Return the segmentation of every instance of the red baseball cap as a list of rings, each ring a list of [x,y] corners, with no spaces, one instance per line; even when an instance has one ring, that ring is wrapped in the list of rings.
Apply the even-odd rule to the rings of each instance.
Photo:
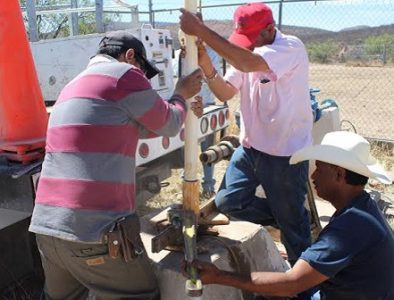
[[[272,11],[266,4],[262,3],[248,3],[238,7],[234,14],[234,30],[228,40],[239,46],[247,48],[251,48],[254,44],[260,32],[264,29],[270,24],[274,23]]]

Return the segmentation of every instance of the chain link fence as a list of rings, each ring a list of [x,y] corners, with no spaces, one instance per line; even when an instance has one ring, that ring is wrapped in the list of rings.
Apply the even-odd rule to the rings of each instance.
[[[302,39],[308,51],[310,60],[310,86],[322,90],[316,97],[321,101],[328,98],[335,100],[339,107],[344,129],[349,129],[372,139],[394,141],[394,128],[392,124],[394,117],[394,1],[375,0],[369,1],[358,0],[322,1],[298,0],[300,1],[265,1],[273,10],[278,27],[285,33],[295,35]],[[232,15],[237,6],[242,3],[222,3],[215,5],[208,5],[212,1],[202,1],[200,8],[203,14],[205,23],[211,28],[226,38],[230,35],[232,28]],[[180,8],[155,10],[155,2],[153,1],[153,17],[155,28],[168,28],[172,31],[176,48],[178,27],[177,18]],[[184,2],[179,1],[179,8]]]
[[[316,97],[321,101],[328,98],[336,101],[339,107],[344,126],[372,139],[394,141],[394,127],[391,123],[394,117],[394,0],[267,0],[266,2],[272,9],[279,29],[285,33],[296,35],[305,43],[310,59],[310,86],[322,90]],[[119,29],[118,23],[134,26],[150,22],[157,28],[165,28],[171,30],[175,49],[179,48],[178,35],[179,8],[183,6],[183,0],[36,0],[37,14],[37,23],[41,21],[39,39],[56,36],[60,37],[70,35]],[[234,11],[241,3],[228,0],[198,0],[199,8],[202,12],[206,24],[224,37],[228,37],[232,30],[232,16]],[[52,14],[49,9],[65,9],[62,13]],[[97,18],[97,7],[101,7],[101,19]],[[20,0],[23,8],[32,2]],[[98,26],[99,19],[102,24]],[[59,26],[63,22],[65,26]]]

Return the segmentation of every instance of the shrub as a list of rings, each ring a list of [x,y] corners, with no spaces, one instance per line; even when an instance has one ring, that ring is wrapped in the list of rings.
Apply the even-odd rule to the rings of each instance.
[[[332,40],[327,40],[329,41],[321,42],[315,42],[307,44],[306,47],[308,51],[310,61],[313,62],[323,63],[327,63],[335,59],[335,57],[339,51],[339,47],[338,43]]]

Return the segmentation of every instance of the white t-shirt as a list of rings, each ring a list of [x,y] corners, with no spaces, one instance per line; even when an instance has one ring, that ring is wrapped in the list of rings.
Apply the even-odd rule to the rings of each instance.
[[[240,137],[242,144],[246,147],[252,147],[260,151],[277,156],[290,156],[296,151],[312,143],[311,133],[313,122],[309,92],[309,65],[307,53],[303,44],[298,38],[283,34],[277,30],[275,39],[272,44],[257,48],[253,51],[262,56],[270,68],[270,72],[258,72],[244,73],[233,68],[226,73],[225,79],[240,91],[241,131]]]

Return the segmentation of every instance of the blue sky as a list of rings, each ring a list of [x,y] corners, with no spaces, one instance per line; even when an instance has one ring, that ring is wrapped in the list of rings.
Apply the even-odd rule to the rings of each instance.
[[[346,28],[363,25],[372,26],[377,26],[390,24],[394,24],[394,0],[338,0],[336,1],[302,1],[283,4],[283,11],[282,24],[287,25],[313,27],[336,31]],[[231,19],[234,10],[236,6],[228,6],[229,7],[203,9],[204,19]],[[183,0],[153,0],[153,10],[178,8],[183,6]],[[177,22],[179,13],[175,11],[173,12],[164,12],[156,15],[156,21]],[[241,3],[244,1],[218,0],[202,0],[202,6],[224,4],[234,4]],[[148,0],[120,0],[125,3],[138,5],[140,11],[148,11]],[[275,18],[278,14],[278,4],[274,3],[270,4],[267,0],[266,2],[273,10]],[[105,5],[113,6],[118,0],[105,0]],[[140,19],[144,20],[147,16],[141,15]]]

